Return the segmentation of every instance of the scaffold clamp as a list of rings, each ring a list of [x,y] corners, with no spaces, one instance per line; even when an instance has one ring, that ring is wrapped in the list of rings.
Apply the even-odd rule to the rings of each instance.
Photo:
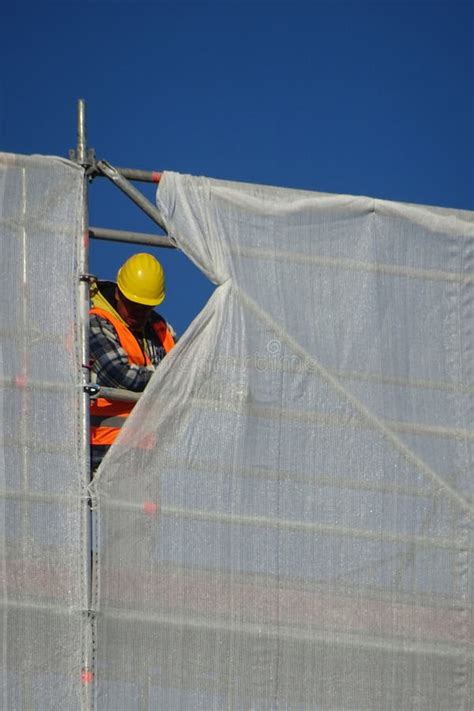
[[[97,281],[97,276],[89,273],[84,273],[79,275],[79,280],[82,282],[87,282],[90,284],[96,281]]]
[[[79,164],[85,169],[85,173],[90,183],[97,175],[101,174],[97,168],[97,163],[95,151],[93,148],[88,148],[85,150],[83,162],[79,160],[78,153],[75,149],[70,149],[68,154],[70,160]]]
[[[88,383],[83,385],[84,392],[90,396],[92,399],[97,398],[100,392],[100,386],[96,384],[92,383]]]

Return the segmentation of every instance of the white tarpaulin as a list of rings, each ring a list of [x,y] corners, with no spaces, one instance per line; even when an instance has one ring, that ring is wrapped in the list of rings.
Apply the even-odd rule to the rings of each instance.
[[[96,704],[99,709],[398,709],[467,709],[472,707],[472,566],[474,367],[474,213],[341,196],[236,184],[165,173],[158,190],[158,204],[172,239],[218,285],[210,301],[160,367],[101,468],[96,484],[98,575],[94,592],[98,609],[96,645]],[[170,284],[169,297],[187,286]]]
[[[87,585],[84,565],[90,555],[85,544],[84,505],[87,497],[85,452],[79,441],[84,422],[80,415],[81,360],[79,355],[77,294],[79,281],[78,246],[83,239],[81,228],[83,213],[83,169],[59,158],[15,156],[2,153],[0,157],[0,228],[1,242],[0,275],[1,304],[0,315],[0,708],[6,711],[21,710],[81,709],[81,673],[85,643],[85,596]]]

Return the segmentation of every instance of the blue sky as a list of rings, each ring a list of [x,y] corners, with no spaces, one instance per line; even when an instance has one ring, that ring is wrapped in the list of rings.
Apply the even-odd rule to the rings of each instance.
[[[76,141],[76,99],[87,100],[88,144],[112,164],[144,169],[171,170],[219,178],[468,209],[474,209],[473,180],[474,150],[474,3],[457,1],[369,2],[287,2],[276,0],[229,2],[121,2],[117,0],[70,2],[39,3],[34,6],[3,4],[0,14],[2,33],[0,87],[0,151],[66,156]],[[161,259],[167,272],[168,296],[161,310],[181,334],[206,302],[213,287],[182,254],[151,250]],[[96,179],[90,189],[90,221],[92,225],[149,232],[157,231],[152,222],[104,179]],[[91,244],[90,270],[105,278],[114,278],[119,264],[138,248],[96,241]],[[152,186],[140,186],[154,200]]]

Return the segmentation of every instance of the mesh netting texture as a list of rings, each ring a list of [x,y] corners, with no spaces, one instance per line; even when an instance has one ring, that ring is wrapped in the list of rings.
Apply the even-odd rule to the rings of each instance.
[[[55,158],[16,156],[0,153],[0,215],[1,237],[0,281],[1,296],[0,323],[0,487],[1,526],[0,530],[1,584],[1,675],[0,708],[5,709],[77,709],[81,707],[82,621],[84,578],[81,572],[86,553],[82,542],[81,503],[81,479],[86,466],[78,445],[82,424],[79,417],[80,360],[76,351],[78,318],[76,309],[78,276],[76,249],[83,206],[83,171],[72,163]]]
[[[99,572],[96,599],[98,609],[96,702],[99,709],[440,709],[469,709],[472,696],[472,490],[474,381],[473,282],[474,215],[467,212],[343,196],[253,186],[164,173],[156,198],[172,240],[217,286],[210,301],[162,363],[102,465],[95,483]],[[186,284],[172,284],[168,299]]]

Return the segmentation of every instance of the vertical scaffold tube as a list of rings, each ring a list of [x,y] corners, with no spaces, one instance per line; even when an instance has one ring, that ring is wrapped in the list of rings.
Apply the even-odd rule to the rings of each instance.
[[[90,439],[89,396],[83,386],[80,399],[81,437],[80,441],[82,468],[81,495],[82,517],[82,599],[83,621],[82,646],[82,668],[80,672],[80,682],[82,686],[82,707],[84,711],[91,711],[93,704],[94,671],[93,666],[93,629],[95,622],[92,611],[92,526],[90,502],[88,492],[91,479],[90,460]],[[89,283],[85,277],[88,273],[88,255],[89,237],[88,214],[88,185],[86,176],[84,176],[83,187],[83,208],[80,229],[78,249],[78,287],[79,291],[78,306],[78,328],[79,350],[82,366],[82,386],[88,385],[89,380],[88,364],[89,360]],[[85,101],[78,100],[77,162],[84,165],[86,152]]]
[[[84,165],[86,161],[86,128],[85,107],[85,103],[84,99],[79,99],[77,106],[77,146],[76,159],[79,164]]]

